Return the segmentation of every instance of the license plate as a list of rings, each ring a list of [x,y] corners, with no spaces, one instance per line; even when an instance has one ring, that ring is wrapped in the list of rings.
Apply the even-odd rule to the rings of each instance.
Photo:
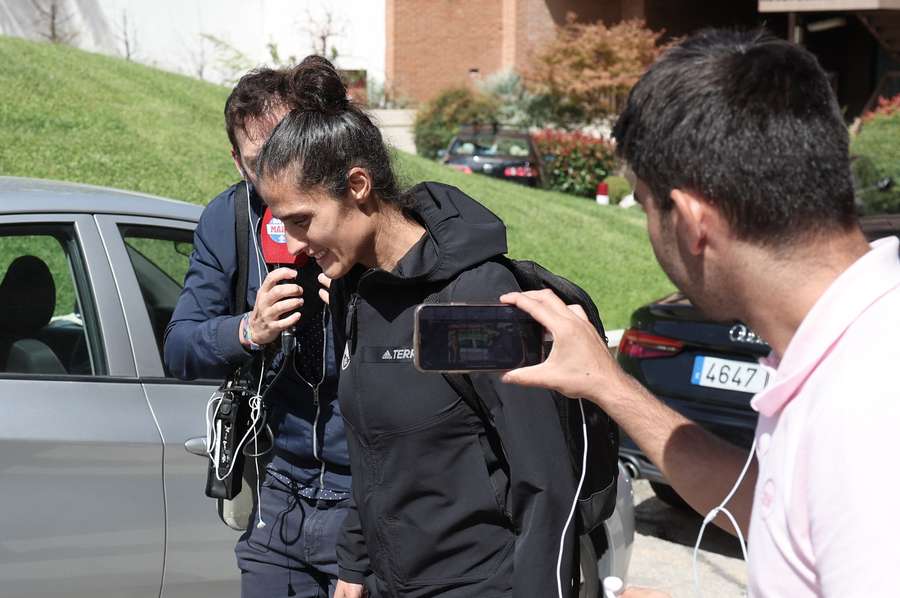
[[[767,387],[774,372],[769,368],[756,363],[724,359],[706,356],[695,356],[691,382],[695,385],[756,394]]]

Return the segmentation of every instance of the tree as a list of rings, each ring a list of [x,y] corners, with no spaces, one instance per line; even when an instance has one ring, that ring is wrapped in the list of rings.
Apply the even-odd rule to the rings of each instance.
[[[306,26],[305,30],[310,36],[312,40],[312,53],[325,57],[334,62],[338,55],[338,51],[333,42],[330,42],[333,38],[341,36],[344,32],[344,28],[343,23],[338,21],[333,12],[328,8],[324,8],[322,18],[313,17],[312,13],[308,9],[306,15]]]
[[[538,51],[530,71],[526,73],[526,88],[538,97],[537,104],[545,120],[552,120],[557,126],[572,127],[602,120],[616,113],[620,101],[641,75],[663,50],[659,43],[664,31],[652,32],[641,20],[626,20],[609,27],[601,22],[586,24],[576,22],[574,13],[569,13],[565,25],[558,27],[556,37]]]
[[[205,42],[211,44],[214,54],[214,64],[221,73],[225,82],[233,85],[247,71],[252,68],[254,64],[253,60],[226,40],[213,35],[200,33],[202,53]]]
[[[136,54],[137,50],[137,34],[135,30],[129,27],[128,20],[127,11],[123,10],[122,12],[119,30],[116,36],[122,44],[122,54],[127,61],[132,61]]]
[[[285,57],[282,57],[276,42],[271,41],[265,45],[269,52],[271,63],[274,68],[289,68],[298,63],[297,56],[292,54]]]
[[[206,46],[207,42],[201,34],[197,43],[188,45],[182,38],[181,43],[182,47],[187,56],[187,72],[198,79],[204,80],[207,73],[207,68],[209,65],[209,57]]]
[[[311,42],[310,49],[313,54],[325,57],[334,62],[339,54],[338,50],[331,40],[344,34],[344,24],[335,17],[333,12],[323,5],[322,10],[324,15],[320,18],[314,17],[312,12],[307,8],[305,20],[301,23],[302,29],[310,38]],[[289,68],[297,64],[300,59],[296,54],[290,54],[283,56],[277,42],[271,41],[266,44],[270,59],[270,64],[276,68]]]
[[[71,44],[77,37],[78,33],[70,28],[69,24],[73,16],[66,8],[68,0],[30,0],[37,14],[36,24],[40,26],[39,34],[52,43],[61,44]]]

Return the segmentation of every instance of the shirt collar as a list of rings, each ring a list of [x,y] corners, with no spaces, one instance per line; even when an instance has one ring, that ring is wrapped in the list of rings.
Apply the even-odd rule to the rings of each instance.
[[[868,308],[889,291],[900,285],[900,258],[897,253],[900,242],[895,236],[873,242],[871,250],[861,257],[839,276],[825,291],[802,321],[779,362],[777,356],[770,356],[764,363],[778,367],[773,385],[758,394],[751,400],[751,406],[764,416],[772,417],[796,396],[803,384],[844,333]]]

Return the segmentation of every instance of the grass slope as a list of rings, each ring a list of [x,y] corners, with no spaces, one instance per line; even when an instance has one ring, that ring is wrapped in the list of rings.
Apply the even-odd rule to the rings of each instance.
[[[203,204],[236,180],[228,152],[228,142],[222,126],[222,110],[228,89],[114,58],[72,49],[0,36],[0,139],[0,174],[78,181],[150,193]],[[643,216],[639,212],[602,207],[581,198],[527,188],[484,177],[465,175],[419,157],[397,152],[396,167],[406,185],[422,180],[436,180],[457,186],[479,200],[504,219],[508,227],[511,256],[535,260],[580,284],[593,296],[609,328],[624,327],[631,309],[672,289],[657,265],[647,242]]]

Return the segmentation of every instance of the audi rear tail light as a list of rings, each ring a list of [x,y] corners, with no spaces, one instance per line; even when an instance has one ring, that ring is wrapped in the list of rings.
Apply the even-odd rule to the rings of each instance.
[[[504,176],[509,177],[520,177],[524,178],[529,177],[536,177],[537,173],[536,169],[529,165],[524,166],[512,166],[504,168]]]
[[[621,338],[618,348],[618,353],[637,359],[645,359],[671,357],[681,352],[684,347],[684,343],[674,339],[650,334],[634,329],[627,329]]]

